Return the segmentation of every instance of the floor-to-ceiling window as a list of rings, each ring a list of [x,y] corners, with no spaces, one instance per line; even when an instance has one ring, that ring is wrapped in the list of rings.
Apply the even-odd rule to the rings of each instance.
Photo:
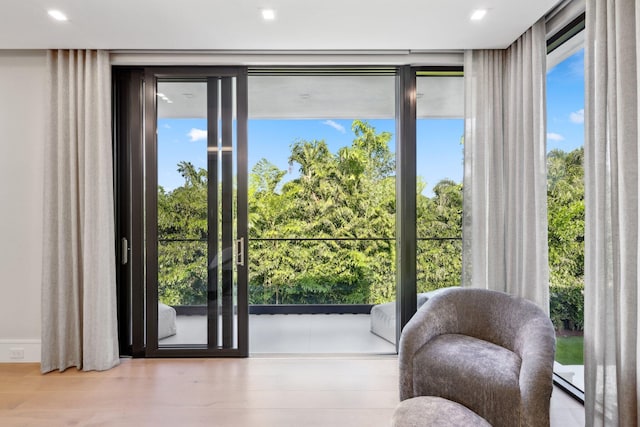
[[[584,174],[583,166],[584,124],[584,61],[583,32],[571,37],[561,38],[548,57],[547,92],[547,187],[550,283],[550,316],[556,330],[556,363],[554,371],[563,379],[579,390],[584,390],[583,336],[584,318]]]

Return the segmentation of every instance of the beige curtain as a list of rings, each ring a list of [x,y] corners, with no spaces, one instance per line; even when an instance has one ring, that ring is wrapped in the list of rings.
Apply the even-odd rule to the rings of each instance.
[[[114,217],[111,134],[111,78],[108,52],[60,50],[47,53],[48,91],[48,115],[44,178],[44,234],[42,292],[42,343],[41,372],[65,369],[72,366],[85,370],[105,370],[119,364],[117,331],[114,238]]]
[[[640,45],[640,18],[637,3],[631,0],[619,1],[588,0],[586,6],[586,23],[587,39],[585,48],[586,86],[585,121],[585,322],[585,405],[587,426],[638,426],[638,266],[640,253],[638,249],[638,198],[639,194],[638,177],[638,85],[640,69],[637,62]]]
[[[473,50],[465,52],[465,111],[463,253],[463,285],[498,290],[529,299],[548,312],[548,256],[546,188],[546,102],[545,93],[546,71],[546,46],[544,21],[540,20],[506,50]]]

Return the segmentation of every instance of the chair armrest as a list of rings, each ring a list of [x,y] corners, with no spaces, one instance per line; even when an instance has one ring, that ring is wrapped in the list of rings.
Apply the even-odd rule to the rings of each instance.
[[[553,367],[555,355],[555,332],[551,322],[545,315],[538,318],[533,319],[521,328],[518,334],[518,345],[517,351],[520,355],[522,361],[519,379],[522,405],[525,410],[523,415],[525,423],[522,425],[549,426],[549,408],[551,395],[553,388]]]

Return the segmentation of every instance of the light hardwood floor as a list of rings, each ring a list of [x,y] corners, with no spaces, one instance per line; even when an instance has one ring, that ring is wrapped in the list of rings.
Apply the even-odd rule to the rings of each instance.
[[[41,375],[37,364],[0,364],[0,426],[214,426],[218,427],[269,426],[315,427],[319,426],[362,427],[389,426],[392,413],[398,402],[397,377],[397,356],[355,357],[284,357],[270,356],[245,359],[123,359],[120,366],[105,372],[79,372],[75,369]],[[552,400],[552,426],[584,426],[584,408],[555,388]]]

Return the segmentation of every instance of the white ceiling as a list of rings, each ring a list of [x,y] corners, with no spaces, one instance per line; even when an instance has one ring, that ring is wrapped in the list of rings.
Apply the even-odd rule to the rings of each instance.
[[[83,48],[125,50],[416,50],[452,50],[478,48],[503,48],[509,45],[537,20],[562,0],[323,0],[317,1],[299,0],[2,0],[0,14],[0,49]],[[54,22],[46,13],[51,7],[67,13],[69,22]],[[263,22],[260,12],[265,7],[275,8],[277,15],[276,21]],[[473,9],[485,8],[490,11],[482,22],[469,21]]]

